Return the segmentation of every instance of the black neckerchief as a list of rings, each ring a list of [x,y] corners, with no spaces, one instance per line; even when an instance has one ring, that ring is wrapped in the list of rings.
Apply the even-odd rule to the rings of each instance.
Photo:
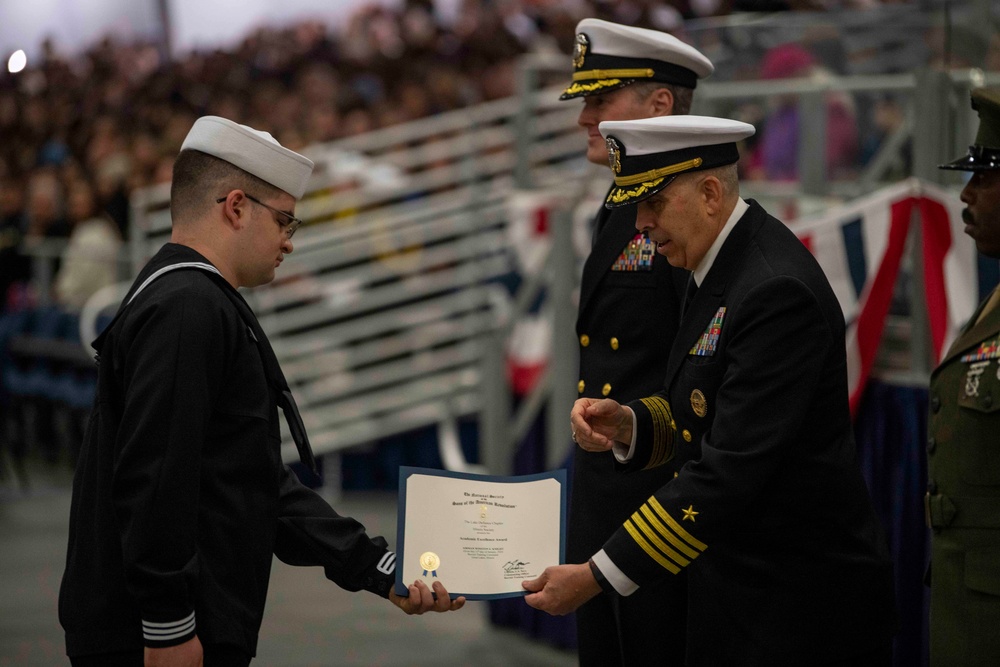
[[[220,288],[236,309],[258,347],[266,379],[275,391],[277,402],[284,414],[301,462],[315,474],[319,474],[316,463],[301,416],[275,354],[255,315],[241,295],[225,280],[215,267],[206,262],[181,262],[161,267],[144,280],[132,293],[100,336],[91,344],[98,353],[95,357],[99,364],[99,353],[106,335],[128,306],[145,287],[165,273],[176,270],[197,269],[207,273]]]

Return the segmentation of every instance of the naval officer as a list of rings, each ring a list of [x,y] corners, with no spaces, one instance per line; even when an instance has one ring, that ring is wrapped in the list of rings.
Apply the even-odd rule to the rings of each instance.
[[[688,575],[687,665],[849,665],[890,665],[895,619],[891,560],[858,465],[848,405],[844,316],[822,270],[799,239],[755,202],[740,197],[736,168],[739,143],[755,132],[751,125],[724,119],[685,116],[601,123],[616,180],[606,205],[637,207],[637,224],[672,265],[692,272],[678,334],[670,350],[664,389],[624,406],[613,400],[579,399],[570,417],[577,441],[588,451],[612,451],[621,470],[640,470],[684,460],[678,476],[641,503],[587,564],[552,566],[526,585],[528,604],[553,613],[567,613],[600,592],[624,596],[685,571]],[[666,644],[660,648],[663,661],[680,657]]]
[[[576,330],[579,346],[578,396],[589,398],[609,397],[624,402],[650,395],[662,386],[667,360],[660,350],[671,344],[676,333],[686,272],[670,265],[644,233],[635,228],[635,207],[605,208],[603,198],[611,184],[607,172],[592,186],[603,202],[594,219],[593,246],[584,266]],[[560,97],[564,100],[582,100],[578,123],[587,133],[587,159],[608,169],[607,148],[597,126],[603,121],[688,114],[698,81],[714,72],[711,62],[695,48],[666,33],[587,18],[577,25],[571,84]],[[682,647],[685,634],[686,599],[684,576],[677,576],[628,597],[599,595],[576,611],[579,662],[582,666],[639,665],[661,661],[656,652],[665,641]],[[616,472],[612,454],[574,448],[566,562],[584,564],[642,501],[672,478],[676,468],[668,465],[626,476]]]

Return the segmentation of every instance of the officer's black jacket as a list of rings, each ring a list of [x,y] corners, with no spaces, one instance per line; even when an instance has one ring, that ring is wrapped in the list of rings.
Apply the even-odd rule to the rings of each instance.
[[[672,267],[662,255],[654,254],[650,269],[618,271],[612,269],[616,261],[638,234],[635,227],[636,206],[609,209],[602,208],[597,217],[594,246],[584,266],[576,327],[579,349],[579,380],[577,388],[580,398],[601,398],[606,396],[622,403],[649,395],[662,388],[667,366],[669,347],[676,333],[680,309],[680,298],[688,272]],[[567,555],[568,563],[584,562],[601,548],[608,536],[652,493],[672,478],[672,470],[664,467],[631,475],[616,474],[612,452],[592,453],[574,446],[574,467]]]
[[[687,665],[819,665],[887,646],[895,625],[893,584],[887,546],[860,471],[849,413],[844,320],[839,304],[821,268],[795,235],[752,200],[749,209],[734,226],[684,316],[670,354],[665,387],[659,394],[630,404],[637,418],[636,452],[625,469],[641,469],[669,461],[672,454],[688,461],[672,481],[653,495],[608,541],[604,548],[613,562],[640,587],[686,570],[689,588]]]
[[[361,523],[339,515],[281,464],[276,397],[265,378],[257,341],[224,291],[233,289],[219,277],[194,268],[164,274],[144,289],[94,344],[99,354],[98,389],[74,479],[67,564],[60,593],[59,612],[70,656],[119,651],[182,642],[197,633],[202,642],[234,645],[254,655],[266,596],[273,554],[289,564],[323,566],[328,578],[347,590],[367,589],[387,597],[392,582],[391,557],[382,538],[368,538]],[[185,245],[168,244],[142,269],[129,294],[157,269],[179,262],[208,262]],[[175,630],[172,638],[156,640],[157,630]],[[193,612],[196,625],[185,633],[187,622]]]

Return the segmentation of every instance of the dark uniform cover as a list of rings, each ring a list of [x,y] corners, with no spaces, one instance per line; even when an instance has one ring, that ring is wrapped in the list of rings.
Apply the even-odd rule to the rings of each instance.
[[[608,397],[622,403],[655,393],[663,386],[670,346],[678,325],[681,295],[688,272],[673,268],[635,228],[636,207],[608,210],[602,206],[596,220],[594,244],[583,271],[577,329],[580,358],[580,377],[577,388],[580,397],[597,398]],[[626,664],[640,664],[656,655],[653,649],[672,637],[672,643],[682,642],[685,595],[681,580],[663,582],[664,589],[647,589],[627,598],[612,600],[602,594],[577,611],[581,663],[606,665],[621,660],[614,652],[617,634],[625,641]],[[636,508],[673,477],[674,468],[668,466],[627,476],[615,471],[613,453],[590,453],[574,445],[573,476],[567,556],[567,563],[585,563]],[[619,622],[612,615],[611,604],[617,605]]]
[[[995,308],[976,324],[982,305],[931,376],[928,452],[928,518],[934,532],[931,559],[931,665],[1000,665],[1000,555],[1000,308]]]
[[[749,209],[736,224],[684,316],[668,363],[666,391],[630,404],[637,416],[636,453],[626,468],[637,470],[669,462],[671,456],[689,459],[677,477],[637,510],[604,547],[613,562],[640,587],[686,570],[689,590],[687,665],[820,665],[888,646],[895,624],[891,560],[859,469],[848,406],[844,319],[840,307],[820,267],[796,237],[752,200]]]
[[[258,326],[248,326],[224,290],[233,290],[222,278],[198,269],[172,271],[156,279],[125,308],[94,345],[100,356],[97,395],[75,474],[67,564],[60,593],[59,611],[70,656],[133,650],[158,643],[150,637],[195,615],[193,632],[174,639],[181,642],[196,632],[203,644],[229,644],[254,655],[266,596],[273,554],[289,564],[323,566],[328,578],[347,590],[369,589],[386,597],[393,579],[385,540],[368,538],[362,525],[333,511],[320,497],[302,485],[281,461],[277,398],[265,377],[258,342],[265,336]],[[167,244],[138,276],[130,293],[158,268],[179,262],[208,262],[185,245]]]

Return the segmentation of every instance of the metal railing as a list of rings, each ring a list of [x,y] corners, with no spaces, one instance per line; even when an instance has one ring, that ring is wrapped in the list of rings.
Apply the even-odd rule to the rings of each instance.
[[[493,473],[509,472],[514,447],[543,408],[548,410],[548,441],[557,445],[565,440],[566,415],[574,397],[576,350],[572,335],[575,310],[571,296],[578,279],[578,262],[570,242],[570,212],[582,196],[594,171],[583,159],[583,142],[575,123],[579,105],[558,102],[558,88],[534,89],[546,72],[566,70],[565,58],[525,58],[519,96],[309,149],[318,167],[297,212],[307,221],[275,282],[248,293],[297,396],[317,454],[326,454],[436,422],[451,434],[456,416],[479,415],[481,462]],[[746,183],[748,196],[823,200],[859,195],[878,186],[889,155],[912,141],[917,174],[940,182],[945,176],[928,167],[963,153],[975,123],[966,99],[970,86],[997,81],[999,76],[965,71],[950,74],[935,72],[873,77],[835,77],[823,82],[796,80],[765,83],[705,83],[699,87],[696,112],[711,113],[745,100],[782,93],[797,95],[805,112],[800,136],[803,170],[798,184]],[[907,101],[907,122],[889,139],[859,179],[831,184],[822,171],[823,95],[833,90],[849,93],[895,90]],[[551,250],[540,275],[528,278],[514,294],[503,285],[514,269],[508,233],[511,217],[507,202],[518,187],[555,192],[562,198],[553,213]],[[546,373],[514,412],[505,374],[505,352],[512,325],[543,292],[555,334]],[[170,233],[166,191],[146,191],[133,199],[132,256],[137,270]],[[447,435],[450,465],[464,467],[451,436]],[[566,452],[563,446],[549,446],[548,463],[555,466]]]

